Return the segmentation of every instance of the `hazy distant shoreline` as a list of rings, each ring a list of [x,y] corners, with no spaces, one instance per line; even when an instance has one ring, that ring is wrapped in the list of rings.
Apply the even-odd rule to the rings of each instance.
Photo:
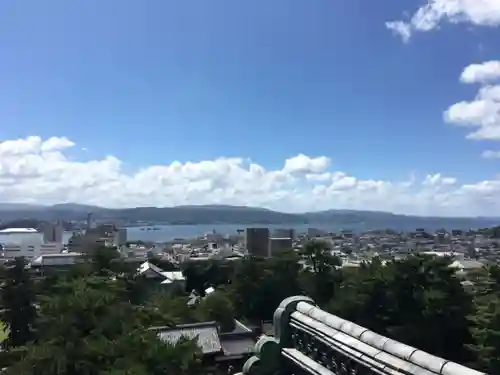
[[[163,207],[165,208],[145,207],[114,209],[74,204],[65,204],[50,206],[25,206],[13,204],[0,204],[0,221],[7,221],[30,218],[42,221],[50,221],[61,220],[77,222],[85,222],[90,212],[93,220],[125,223],[135,225],[142,223],[146,225],[206,225],[226,225],[235,223],[248,225],[314,225],[355,226],[377,227],[377,229],[394,228],[401,225],[405,227],[412,225],[418,227],[444,227],[469,228],[490,227],[500,223],[500,218],[426,217],[394,214],[389,212],[345,210],[331,210],[301,213],[286,213],[255,207],[230,206],[218,205]]]

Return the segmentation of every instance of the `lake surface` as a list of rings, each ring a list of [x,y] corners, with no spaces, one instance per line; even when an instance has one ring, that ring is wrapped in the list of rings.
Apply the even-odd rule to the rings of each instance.
[[[467,230],[473,228],[491,227],[500,223],[500,221],[485,219],[418,218],[404,219],[399,218],[394,220],[345,224],[327,224],[323,223],[313,224],[281,224],[277,225],[263,224],[228,224],[206,225],[166,225],[154,226],[159,230],[141,230],[141,227],[131,227],[127,229],[127,237],[129,241],[137,241],[164,242],[171,241],[176,238],[190,238],[203,235],[214,231],[224,235],[236,235],[238,229],[244,229],[247,227],[268,227],[271,232],[277,229],[293,229],[298,233],[302,233],[307,232],[308,228],[315,228],[328,232],[338,232],[343,229],[359,232],[378,229],[385,229],[389,228],[399,231],[413,231],[418,228],[424,228],[429,231],[433,231],[443,228],[448,230],[457,229]]]
[[[356,233],[369,230],[390,228],[399,231],[413,231],[417,228],[423,228],[429,231],[433,231],[443,228],[448,230],[457,229],[467,230],[471,228],[481,228],[494,226],[500,224],[500,220],[488,219],[460,218],[430,218],[408,217],[397,217],[386,220],[369,221],[360,223],[341,224],[337,223],[329,224],[324,223],[310,224],[281,224],[277,225],[263,224],[226,224],[204,225],[163,225],[153,226],[159,230],[148,230],[144,227],[127,227],[127,237],[129,241],[145,241],[159,243],[172,241],[176,238],[191,238],[214,232],[226,235],[236,235],[238,229],[244,229],[248,227],[268,227],[271,232],[277,229],[293,229],[298,233],[307,232],[308,228],[315,228],[327,232],[338,232],[343,229],[351,230]],[[39,233],[19,234],[0,234],[0,243],[27,241],[33,243],[43,243],[43,235]],[[72,234],[66,231],[63,235],[63,243],[67,243]]]

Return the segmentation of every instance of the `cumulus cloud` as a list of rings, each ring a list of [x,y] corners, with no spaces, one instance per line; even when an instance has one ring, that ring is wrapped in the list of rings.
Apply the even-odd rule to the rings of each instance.
[[[426,4],[419,8],[408,21],[394,21],[386,23],[386,27],[403,38],[406,43],[414,32],[427,32],[438,28],[442,22],[459,23],[467,23],[476,26],[500,26],[500,0],[427,0]]]
[[[286,159],[285,162],[284,171],[290,173],[320,173],[324,171],[329,167],[330,163],[330,159],[324,156],[312,158],[302,154],[297,155],[297,156]]]
[[[489,215],[500,209],[500,178],[463,184],[453,177],[437,173],[427,175],[419,180],[413,173],[410,180],[363,179],[331,168],[329,158],[324,156],[311,157],[302,154],[283,160],[283,168],[270,170],[245,158],[223,158],[194,162],[173,162],[167,165],[149,165],[132,172],[126,172],[116,157],[108,156],[98,160],[80,161],[68,158],[68,148],[75,144],[66,138],[55,137],[45,140],[38,137],[28,137],[23,139],[9,140],[0,143],[0,196],[2,202],[35,202],[46,204],[69,202],[101,205],[106,207],[163,206],[186,204],[210,204],[217,203],[259,206],[290,212],[295,212],[333,208],[385,210],[400,213],[430,215]]]
[[[460,80],[464,83],[480,83],[484,84],[487,83],[492,82],[500,78],[500,61],[488,61],[478,64],[472,64],[466,67],[463,71],[461,75]]]
[[[475,129],[467,135],[467,139],[482,140],[500,140],[500,84],[491,84],[480,87],[476,96],[472,101],[461,101],[450,106],[444,113],[444,120],[449,123]],[[466,67],[461,74],[460,80],[465,83],[490,83],[500,78],[500,61],[489,61],[482,64],[473,64]]]
[[[411,28],[410,24],[406,23],[402,21],[393,21],[391,22],[386,22],[386,27],[390,30],[395,34],[400,36],[402,39],[404,43],[406,43],[410,40],[412,31]]]

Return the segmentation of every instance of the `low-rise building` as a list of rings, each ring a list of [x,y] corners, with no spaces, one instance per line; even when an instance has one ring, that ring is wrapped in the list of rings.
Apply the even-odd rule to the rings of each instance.
[[[149,280],[152,291],[168,291],[174,288],[179,289],[184,289],[186,280],[182,272],[183,271],[163,271],[162,269],[147,261],[140,265],[137,271],[137,274],[142,276]]]
[[[43,275],[49,272],[65,272],[69,270],[72,266],[79,263],[83,263],[85,260],[84,254],[80,253],[72,252],[67,253],[51,254],[43,254],[38,257],[31,262],[31,267],[42,275]]]
[[[203,355],[204,366],[213,370],[223,370],[225,373],[229,367],[241,368],[243,364],[252,354],[256,339],[254,331],[235,319],[235,327],[233,331],[227,332],[221,332],[216,322],[207,322],[179,325],[175,327],[154,327],[150,329],[157,332],[160,339],[171,344],[177,343],[181,337],[196,339]]]

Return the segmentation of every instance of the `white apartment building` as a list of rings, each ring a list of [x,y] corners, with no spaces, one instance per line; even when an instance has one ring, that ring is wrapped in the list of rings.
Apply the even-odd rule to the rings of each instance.
[[[3,257],[9,259],[13,259],[19,257],[23,257],[27,259],[32,259],[39,255],[40,245],[36,245],[31,243],[6,243],[2,245],[2,249]]]
[[[43,235],[36,230],[31,228],[13,228],[0,231],[0,252],[2,257],[8,259],[19,257],[24,257],[28,259],[32,259],[40,255],[40,248],[43,243]]]

